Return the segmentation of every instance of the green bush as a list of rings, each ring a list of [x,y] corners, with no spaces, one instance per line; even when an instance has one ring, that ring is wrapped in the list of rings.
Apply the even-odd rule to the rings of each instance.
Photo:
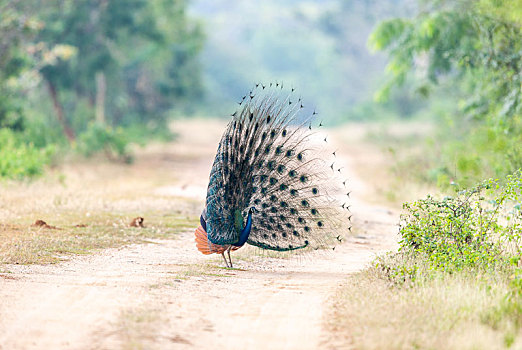
[[[128,149],[130,140],[122,128],[118,128],[114,129],[108,126],[104,126],[98,123],[90,123],[86,131],[79,135],[77,147],[78,151],[84,156],[89,157],[97,153],[103,152],[111,160],[116,160],[123,161],[127,163],[131,163],[133,159]]]
[[[42,174],[44,167],[52,161],[52,157],[55,152],[55,145],[50,145],[44,148],[36,148],[33,144],[24,142],[22,136],[7,128],[0,128],[0,178],[17,179],[22,179],[28,177],[34,177]]]
[[[519,262],[522,251],[521,247],[522,213],[520,206],[522,201],[522,171],[518,171],[508,177],[502,186],[498,180],[488,180],[473,188],[461,191],[455,196],[437,200],[429,196],[425,199],[412,203],[407,203],[403,206],[407,213],[401,216],[400,232],[401,236],[400,251],[418,253],[425,255],[432,269],[438,269],[446,271],[458,271],[468,268],[481,267],[485,268]]]

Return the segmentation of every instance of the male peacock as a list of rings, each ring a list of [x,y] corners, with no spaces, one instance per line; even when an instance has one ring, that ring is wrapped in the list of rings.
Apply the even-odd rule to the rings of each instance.
[[[210,175],[205,208],[200,218],[201,226],[195,231],[197,248],[204,254],[218,253],[222,255],[227,267],[233,267],[229,251],[238,249],[246,243],[266,249],[281,251],[301,249],[333,248],[334,244],[342,240],[343,232],[349,230],[346,200],[346,192],[342,192],[341,180],[336,176],[340,173],[327,158],[335,154],[323,150],[326,139],[318,137],[316,132],[312,130],[311,120],[316,113],[305,117],[301,98],[297,98],[293,91],[285,94],[282,89],[282,84],[258,85],[243,98],[221,138]],[[224,257],[225,250],[228,254],[228,260]]]

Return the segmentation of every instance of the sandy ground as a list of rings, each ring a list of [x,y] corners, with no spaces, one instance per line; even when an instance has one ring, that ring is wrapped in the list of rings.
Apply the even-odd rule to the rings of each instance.
[[[398,216],[396,211],[369,203],[366,198],[370,196],[374,180],[358,178],[354,168],[371,158],[359,154],[350,156],[351,143],[338,141],[338,147],[350,181],[354,230],[354,236],[333,251],[278,258],[253,248],[243,248],[233,256],[236,269],[231,270],[220,268],[224,265],[220,256],[203,256],[196,250],[192,232],[186,232],[172,239],[106,250],[93,255],[77,257],[56,265],[3,265],[3,270],[10,273],[0,274],[0,349],[167,349],[188,348],[255,349],[306,349],[331,348],[333,343],[325,324],[329,299],[348,274],[361,270],[378,253],[395,248]],[[194,122],[184,122],[180,139],[171,145],[143,151],[142,156],[150,152],[160,156],[169,167],[178,171],[175,185],[157,187],[156,193],[177,198],[185,196],[203,202],[209,172],[222,124],[210,122],[208,136],[203,136]],[[134,166],[149,166],[148,171],[166,171],[161,167],[152,168],[139,158]]]

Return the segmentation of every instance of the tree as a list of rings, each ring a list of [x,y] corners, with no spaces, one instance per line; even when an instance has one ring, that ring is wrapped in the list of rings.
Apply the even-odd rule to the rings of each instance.
[[[42,67],[40,71],[46,82],[55,107],[56,115],[68,138],[72,141],[75,133],[84,130],[97,114],[98,120],[114,126],[130,124],[134,122],[145,123],[152,121],[159,126],[164,124],[166,111],[173,107],[176,100],[188,99],[192,90],[198,90],[199,77],[196,59],[202,37],[198,27],[190,24],[184,12],[186,5],[183,0],[150,2],[145,0],[118,1],[112,0],[53,0],[41,2],[40,17],[45,24],[37,39],[51,46],[63,44],[75,47],[78,53],[70,60],[64,60]],[[86,117],[76,110],[85,103],[93,117]],[[179,53],[172,50],[175,45],[180,46]],[[176,79],[183,75],[184,81]],[[172,23],[168,28],[163,23]],[[182,59],[178,57],[188,52]],[[186,74],[189,68],[192,74]]]
[[[374,49],[387,51],[391,59],[387,67],[392,76],[379,95],[386,98],[392,88],[405,83],[407,76],[413,76],[417,86],[417,91],[424,95],[428,95],[444,82],[444,86],[457,89],[461,98],[458,108],[454,109],[453,118],[455,123],[461,123],[458,145],[447,152],[453,153],[448,159],[457,159],[456,166],[463,169],[472,162],[478,176],[500,176],[522,167],[522,116],[522,72],[522,42],[521,38],[522,14],[522,1],[474,0],[453,1],[443,0],[419,0],[419,13],[413,18],[397,18],[382,22],[372,34],[369,40]],[[449,169],[453,166],[446,164]]]

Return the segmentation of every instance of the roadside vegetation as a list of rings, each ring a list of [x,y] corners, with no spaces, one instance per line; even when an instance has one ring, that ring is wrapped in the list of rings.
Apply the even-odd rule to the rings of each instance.
[[[172,114],[186,113],[202,89],[197,56],[203,44],[203,35],[199,24],[186,17],[186,1],[134,1],[130,3],[114,1],[18,1],[0,1],[0,179],[16,179],[33,178],[42,174],[50,165],[62,161],[65,156],[76,154],[87,157],[100,153],[113,161],[132,162],[131,144],[142,144],[152,139],[172,139],[166,124]]]
[[[390,81],[375,96],[382,100],[393,94],[396,87],[407,85],[428,101],[431,109],[433,130],[424,145],[421,138],[403,139],[385,131],[371,135],[395,161],[392,170],[397,178],[394,183],[418,182],[428,184],[436,194],[404,204],[399,229],[399,250],[379,257],[364,271],[351,277],[335,296],[329,324],[343,344],[359,349],[515,349],[522,348],[522,135],[521,82],[522,42],[521,38],[522,6],[521,1],[501,2],[488,0],[459,2],[432,0],[419,2],[419,13],[411,18],[397,18],[382,22],[370,36],[370,45],[389,54]],[[401,196],[387,196],[387,200],[397,200]]]

